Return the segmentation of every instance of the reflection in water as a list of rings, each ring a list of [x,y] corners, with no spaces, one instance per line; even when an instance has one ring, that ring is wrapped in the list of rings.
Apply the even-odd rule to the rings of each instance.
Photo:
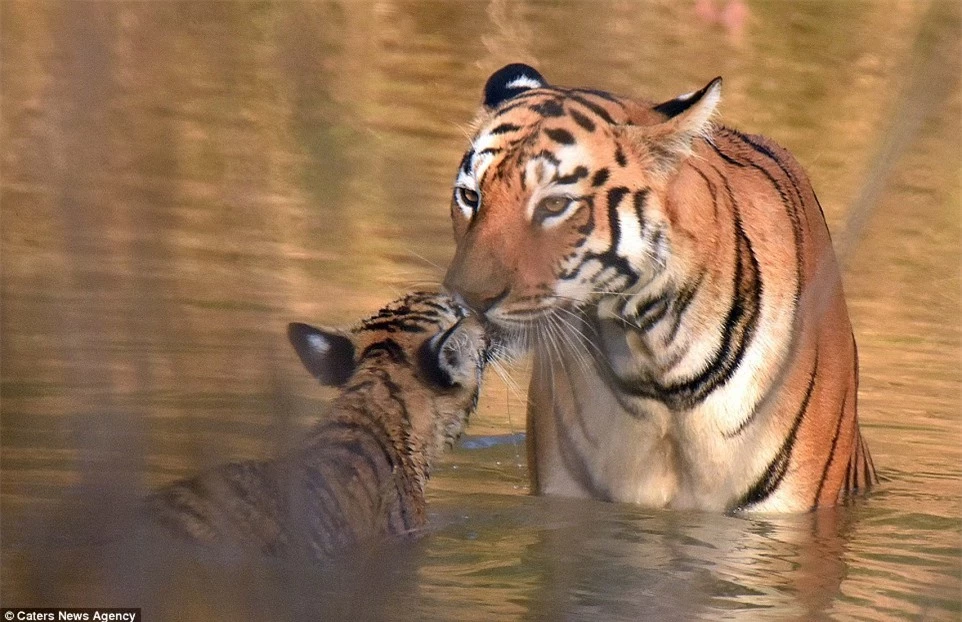
[[[744,2],[749,12],[740,36],[697,16],[697,2],[416,2],[373,3],[1,3],[3,179],[0,183],[2,418],[3,603],[141,603],[160,619],[196,619],[229,605],[220,617],[315,619],[320,610],[342,617],[490,619],[494,617],[711,619],[956,618],[960,615],[962,517],[960,427],[960,166],[959,10],[952,2]],[[329,569],[297,561],[202,557],[132,525],[122,510],[147,489],[220,462],[273,455],[296,439],[329,398],[301,369],[282,336],[288,320],[350,322],[414,286],[438,281],[454,249],[447,214],[450,184],[485,77],[494,68],[517,59],[538,66],[562,84],[584,84],[657,98],[688,90],[717,74],[725,76],[724,122],[773,137],[791,149],[810,172],[837,242],[847,251],[845,285],[861,354],[861,421],[886,485],[854,506],[800,517],[734,517],[642,511],[628,506],[524,497],[523,447],[508,443],[464,449],[450,457],[431,484],[434,518],[428,537],[403,551],[378,551]],[[480,437],[516,434],[523,429],[524,397],[492,377],[470,432]]]

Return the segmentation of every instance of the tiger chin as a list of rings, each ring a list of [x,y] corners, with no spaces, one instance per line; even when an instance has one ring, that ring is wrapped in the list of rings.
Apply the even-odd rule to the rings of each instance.
[[[426,523],[425,486],[436,458],[459,437],[477,403],[483,369],[487,358],[487,338],[479,321],[448,296],[415,292],[404,297],[349,330],[321,329],[298,323],[289,325],[289,338],[305,367],[324,385],[342,388],[326,415],[297,449],[274,460],[231,463],[191,479],[171,484],[147,498],[146,514],[183,539],[215,547],[252,549],[271,554],[303,553],[323,559],[384,536],[408,536],[419,531]]]
[[[623,97],[599,90],[552,86],[533,67],[513,63],[492,74],[486,84],[474,135],[457,171],[451,207],[457,249],[444,285],[478,313],[501,343],[521,344],[534,352],[528,415],[528,455],[533,491],[544,494],[597,498],[649,506],[720,511],[796,512],[837,504],[878,482],[857,418],[858,356],[824,214],[806,175],[792,155],[768,139],[712,123],[721,97],[721,77],[694,92],[660,103]]]

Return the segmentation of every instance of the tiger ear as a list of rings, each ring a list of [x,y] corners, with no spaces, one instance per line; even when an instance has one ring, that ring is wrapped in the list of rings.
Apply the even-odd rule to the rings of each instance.
[[[341,386],[348,380],[355,370],[354,354],[355,348],[350,338],[340,331],[331,329],[319,329],[303,323],[289,323],[288,328],[288,338],[306,369],[325,386]]]
[[[489,110],[494,109],[504,102],[525,91],[535,88],[541,88],[549,85],[537,70],[525,64],[519,63],[513,63],[503,67],[491,75],[485,84],[483,106]]]
[[[716,77],[700,90],[680,96],[657,105],[652,108],[666,117],[663,122],[642,126],[622,126],[618,128],[629,142],[634,142],[651,156],[658,171],[668,173],[690,154],[694,140],[699,137],[710,137],[712,128],[711,120],[715,113],[721,98],[722,77]]]
[[[483,353],[479,351],[476,345],[484,341],[483,329],[478,322],[463,319],[444,332],[437,335],[425,343],[420,352],[422,371],[438,385],[446,388],[476,380],[475,371],[484,364]]]

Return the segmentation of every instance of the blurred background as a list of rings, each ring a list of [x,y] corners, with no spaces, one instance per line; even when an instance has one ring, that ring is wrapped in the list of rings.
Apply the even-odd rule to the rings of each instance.
[[[0,492],[3,604],[66,604],[102,595],[94,604],[194,603],[172,619],[208,619],[213,601],[236,605],[240,617],[312,618],[311,599],[346,593],[338,613],[353,612],[371,593],[353,594],[345,579],[249,560],[201,566],[188,552],[155,568],[141,540],[113,552],[135,565],[79,572],[65,557],[97,558],[57,536],[97,528],[108,514],[151,488],[227,460],[268,457],[294,442],[331,398],[301,368],[283,333],[288,321],[349,324],[410,289],[438,283],[454,250],[448,215],[451,185],[487,75],[507,62],[528,62],[556,84],[589,86],[663,101],[724,75],[722,122],[775,140],[795,153],[813,180],[845,267],[845,285],[861,360],[860,418],[884,484],[881,491],[850,507],[803,517],[727,517],[647,511],[620,505],[527,498],[523,448],[525,372],[522,364],[507,384],[492,374],[464,445],[446,457],[431,485],[432,532],[399,559],[378,589],[390,605],[366,612],[379,618],[546,619],[958,619],[962,614],[962,124],[960,7],[952,0],[433,1],[247,2],[3,2],[0,6]],[[201,590],[184,578],[200,576],[214,587]]]

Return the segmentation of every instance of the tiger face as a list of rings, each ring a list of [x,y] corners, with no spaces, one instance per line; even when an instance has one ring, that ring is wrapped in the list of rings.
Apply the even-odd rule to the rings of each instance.
[[[624,101],[602,92],[549,86],[536,70],[524,65],[509,65],[489,78],[478,129],[458,169],[451,206],[457,249],[444,284],[496,327],[515,334],[540,321],[593,304],[605,295],[617,295],[640,288],[671,268],[673,239],[670,219],[661,200],[673,170],[689,153],[693,139],[709,131],[709,120],[720,97],[720,78],[701,90],[657,106]]]

